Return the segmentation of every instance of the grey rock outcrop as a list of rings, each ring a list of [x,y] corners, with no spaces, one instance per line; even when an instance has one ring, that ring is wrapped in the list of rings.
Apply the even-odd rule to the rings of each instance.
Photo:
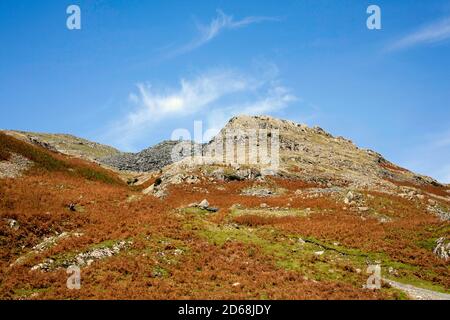
[[[450,258],[450,241],[444,237],[440,237],[436,242],[437,245],[436,246],[433,251],[438,257],[446,261]]]
[[[180,160],[194,153],[194,148],[201,146],[190,141],[177,141],[167,140],[149,148],[143,150],[137,153],[124,153],[103,158],[100,159],[100,162],[118,169],[121,170],[125,170],[143,172],[157,171],[175,162],[172,156],[174,151],[176,154],[176,158]]]

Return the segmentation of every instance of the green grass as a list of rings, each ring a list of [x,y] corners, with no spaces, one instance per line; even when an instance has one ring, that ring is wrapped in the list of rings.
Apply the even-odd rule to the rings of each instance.
[[[117,178],[111,177],[108,173],[100,171],[86,167],[87,168],[79,168],[75,169],[77,174],[89,180],[93,181],[97,181],[109,184],[117,184],[118,182]]]
[[[323,249],[319,246],[312,243],[306,243],[301,246],[298,242],[298,237],[286,237],[275,230],[270,228],[263,228],[255,229],[242,227],[238,229],[231,226],[217,226],[213,224],[208,224],[205,228],[198,231],[199,235],[205,238],[209,242],[218,246],[222,246],[228,241],[238,242],[256,246],[262,249],[263,252],[275,259],[276,266],[280,268],[301,273],[311,279],[319,281],[324,280],[332,280],[349,282],[357,284],[359,279],[355,273],[348,272],[342,268],[344,265],[336,252],[329,251],[319,258],[314,253]]]
[[[48,153],[41,150],[36,147],[16,139],[7,135],[3,133],[0,133],[0,150],[2,150],[2,157],[4,157],[6,153],[10,154],[12,152],[19,154],[27,158],[32,161],[37,165],[49,171],[60,171],[68,169],[68,165],[62,161],[54,158]]]
[[[264,217],[305,217],[309,215],[308,211],[299,209],[281,209],[277,210],[273,209],[243,209],[235,208],[231,210],[231,216],[254,215]]]
[[[95,158],[99,158],[112,155],[118,154],[121,152],[116,149],[110,146],[104,145],[97,143],[93,147],[90,141],[71,135],[67,134],[50,134],[44,133],[26,132],[22,132],[24,135],[36,137],[45,142],[60,149],[66,150],[70,152],[74,152],[88,157]]]
[[[14,290],[14,296],[16,296],[18,298],[29,298],[34,294],[38,294],[44,292],[46,292],[50,290],[50,288],[32,288],[28,286],[25,287],[21,288],[19,288]]]
[[[210,211],[196,207],[190,207],[182,210],[185,214],[191,214],[204,216],[206,215],[210,215],[211,213]]]
[[[88,247],[88,251],[96,249],[111,248],[122,240],[113,239],[109,239],[93,245],[92,245]],[[126,239],[125,241],[127,241]]]
[[[450,293],[442,286],[420,278],[415,275],[423,269],[417,266],[391,260],[388,255],[382,252],[366,252],[353,248],[348,248],[338,244],[333,244],[310,237],[292,234],[286,234],[281,231],[270,226],[264,226],[256,228],[250,228],[242,226],[236,227],[228,224],[220,225],[207,221],[208,216],[187,210],[192,215],[186,214],[184,227],[194,231],[210,243],[217,246],[224,246],[228,241],[237,242],[259,247],[263,253],[273,258],[277,266],[284,269],[298,272],[312,279],[319,281],[329,280],[347,282],[356,286],[363,285],[367,276],[366,271],[368,263],[380,263],[382,267],[382,276],[402,283],[409,284],[422,288],[445,293]],[[396,289],[382,288],[397,293],[398,299],[403,299],[407,296]],[[392,275],[388,273],[390,266],[398,272],[398,276]],[[300,237],[306,242],[302,246],[297,241]],[[433,278],[433,271],[428,271],[427,278]],[[325,251],[324,255],[316,256],[316,251]],[[353,271],[360,269],[360,275]]]
[[[312,241],[323,246],[325,248],[334,250],[345,255],[356,264],[358,264],[363,267],[366,267],[366,262],[369,261],[373,262],[375,261],[379,261],[382,268],[382,273],[383,277],[406,284],[410,284],[421,288],[446,293],[450,293],[450,291],[441,286],[419,278],[414,274],[423,270],[421,267],[409,264],[391,260],[388,255],[378,252],[364,252],[358,249],[352,249],[328,244],[312,238],[308,238],[307,241]],[[390,267],[396,270],[401,275],[399,276],[390,275],[388,271]],[[432,271],[428,271],[428,275],[431,279],[435,275]]]

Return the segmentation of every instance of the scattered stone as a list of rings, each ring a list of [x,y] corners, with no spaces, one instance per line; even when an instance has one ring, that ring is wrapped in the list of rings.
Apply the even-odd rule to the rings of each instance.
[[[20,226],[17,220],[13,219],[4,219],[7,223],[10,228],[14,230],[18,230],[20,227]]]
[[[53,270],[61,267],[65,268],[72,265],[76,265],[80,267],[86,266],[90,266],[95,260],[98,260],[113,256],[117,254],[122,250],[128,248],[132,243],[132,241],[128,241],[122,240],[110,247],[107,246],[93,249],[85,252],[80,253],[73,258],[62,261],[57,263],[54,259],[47,259],[43,262],[36,265],[31,268],[31,270],[40,270],[45,272]]]
[[[317,251],[313,253],[317,256],[320,256],[324,254],[325,251]]]
[[[383,217],[379,217],[378,220],[380,223],[387,223],[391,221],[391,219],[387,217],[381,216]]]
[[[439,217],[440,220],[445,221],[450,221],[450,211],[446,210],[438,204],[437,203],[433,206],[428,206],[427,209],[430,213],[434,214]]]
[[[52,259],[47,259],[43,262],[38,264],[32,267],[31,268],[32,271],[39,270],[46,272],[50,270],[55,261]]]
[[[344,199],[344,203],[348,205],[349,204],[353,201],[354,197],[354,195],[352,191],[349,191],[345,197]]]
[[[73,236],[78,237],[82,235],[82,233],[76,233],[78,232],[72,233],[66,232],[62,232],[62,233],[55,236],[47,237],[41,242],[33,247],[33,250],[36,251],[41,252],[50,248],[54,246],[58,242],[63,239]]]
[[[400,188],[399,186],[400,193],[397,195],[403,198],[408,200],[413,201],[418,199],[421,200],[425,199],[425,196],[419,192],[421,191],[413,187],[401,186]]]
[[[173,255],[179,255],[183,254],[184,251],[181,249],[175,249],[173,253],[175,254]]]
[[[260,197],[267,197],[276,194],[276,191],[274,191],[268,188],[258,187],[250,187],[252,188],[247,188],[243,190],[242,189],[241,195],[251,196]]]
[[[107,258],[117,254],[123,249],[127,247],[131,242],[125,241],[120,241],[111,247],[97,248],[87,252],[78,254],[75,258],[75,264],[79,266],[90,265],[96,260]]]
[[[57,244],[60,240],[73,236],[75,237],[79,237],[83,235],[82,233],[74,232],[73,233],[69,232],[63,232],[60,234],[58,234],[54,236],[43,238],[45,239],[38,244],[33,247],[31,251],[23,255],[18,258],[11,264],[10,265],[11,267],[18,264],[21,264],[27,260],[27,258],[40,253],[51,248]],[[45,260],[43,265],[46,265],[48,261],[46,263]]]
[[[219,208],[214,207],[210,207],[209,202],[205,199],[198,203],[192,203],[187,206],[190,207],[195,207],[212,212],[216,212],[219,211]]]
[[[392,267],[389,267],[388,269],[388,273],[395,276],[398,276],[398,274],[397,270]]]
[[[205,199],[201,201],[197,206],[200,208],[205,209],[209,207],[209,202]]]
[[[364,200],[363,195],[354,191],[348,191],[343,200],[344,204],[351,206],[356,206],[364,208]]]
[[[437,255],[440,258],[446,261],[449,259],[450,255],[450,240],[444,237],[440,237],[442,238],[437,239],[436,244],[437,244],[433,251],[433,253]]]
[[[0,161],[0,178],[16,178],[21,176],[23,172],[30,168],[32,166],[33,162],[26,158],[21,155],[15,153],[11,153],[8,160],[4,161]]]

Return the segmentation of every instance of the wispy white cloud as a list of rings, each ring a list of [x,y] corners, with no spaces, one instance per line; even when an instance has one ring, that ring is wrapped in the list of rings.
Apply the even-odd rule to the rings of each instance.
[[[283,109],[292,103],[301,100],[292,93],[289,89],[279,84],[271,83],[262,96],[252,101],[243,101],[242,103],[230,105],[212,110],[207,114],[207,128],[208,133],[204,140],[208,140],[218,133],[230,118],[237,115],[263,115],[275,113]]]
[[[387,51],[391,51],[400,50],[419,45],[428,44],[432,44],[444,41],[450,39],[450,17],[446,18],[428,25],[405,36],[399,39],[392,43],[387,47]]]
[[[133,110],[128,112],[123,119],[113,124],[108,135],[110,140],[114,140],[119,147],[132,149],[133,142],[145,137],[149,129],[163,121],[171,121],[189,116],[193,116],[206,120],[207,128],[213,131],[223,125],[230,117],[240,114],[269,114],[281,110],[293,102],[298,100],[288,87],[283,86],[278,78],[278,72],[275,65],[267,65],[266,72],[258,71],[258,77],[230,69],[221,69],[211,70],[193,77],[181,79],[178,86],[174,88],[155,88],[148,84],[137,84],[137,91],[130,94],[130,101],[134,106]]]
[[[218,9],[217,12],[217,16],[211,20],[211,21],[208,25],[204,25],[200,23],[197,23],[197,27],[199,34],[196,39],[195,39],[186,45],[178,49],[171,53],[172,56],[182,54],[193,50],[204,45],[209,42],[215,38],[222,32],[226,30],[233,30],[245,27],[252,24],[259,23],[267,21],[279,21],[280,19],[275,17],[257,16],[249,16],[244,18],[240,20],[235,20],[233,16],[225,14],[222,10]]]
[[[231,94],[251,89],[255,84],[252,84],[252,79],[248,79],[243,75],[231,70],[215,70],[198,76],[192,79],[181,79],[178,88],[169,88],[157,89],[148,84],[141,83],[137,85],[138,92],[130,94],[130,100],[139,106],[138,110],[128,115],[128,123],[133,127],[138,126],[149,121],[158,121],[167,117],[176,117],[185,116],[197,112],[226,95]]]

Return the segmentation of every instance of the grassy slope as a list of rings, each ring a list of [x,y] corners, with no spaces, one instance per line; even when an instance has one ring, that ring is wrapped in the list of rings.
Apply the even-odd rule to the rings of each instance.
[[[96,159],[121,153],[120,151],[112,147],[67,134],[56,134],[42,133],[18,131],[7,131],[8,134],[16,138],[28,142],[31,137],[41,142],[46,143],[65,154],[72,155],[89,159]]]
[[[96,165],[87,163],[79,159],[69,158],[63,156],[19,140],[0,132],[0,160],[7,160],[11,152],[19,154],[27,158],[35,163],[34,170],[43,170],[47,172],[62,172],[81,177],[94,181],[99,181],[112,184],[121,184],[121,181],[114,175],[110,172]]]

